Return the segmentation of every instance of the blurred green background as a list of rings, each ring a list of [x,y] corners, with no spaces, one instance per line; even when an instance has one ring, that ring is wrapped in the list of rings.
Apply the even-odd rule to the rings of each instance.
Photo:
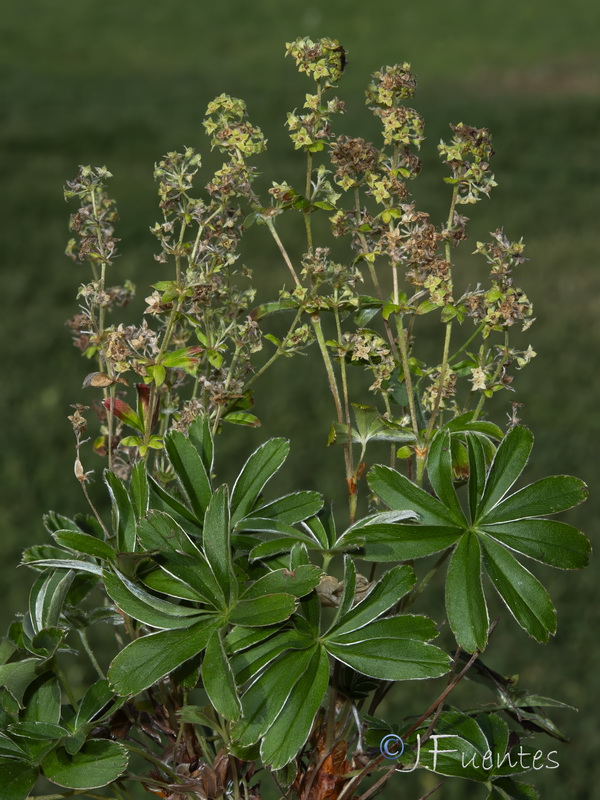
[[[307,86],[283,56],[283,43],[300,35],[337,37],[349,51],[349,65],[338,93],[350,108],[337,130],[374,139],[378,132],[361,99],[369,74],[383,64],[410,60],[420,82],[416,106],[427,122],[423,175],[414,187],[418,202],[438,220],[445,218],[448,198],[434,146],[452,121],[491,128],[497,153],[493,165],[499,185],[490,199],[468,209],[473,242],[501,225],[511,239],[526,238],[528,261],[519,279],[536,307],[537,322],[527,336],[539,355],[515,380],[523,420],[536,434],[537,444],[528,478],[559,472],[581,475],[591,486],[591,501],[567,517],[595,539],[600,500],[597,477],[600,382],[600,59],[600,5],[590,0],[497,2],[493,0],[430,0],[426,3],[263,0],[211,3],[164,0],[4,0],[0,17],[0,262],[2,266],[0,528],[2,546],[3,626],[24,603],[32,576],[16,567],[22,546],[46,541],[40,515],[50,508],[69,514],[85,508],[73,475],[73,438],[67,416],[70,404],[91,399],[80,387],[88,368],[71,346],[64,320],[75,313],[77,284],[87,277],[64,256],[69,210],[62,198],[62,186],[81,163],[106,164],[115,176],[111,186],[120,208],[121,253],[112,282],[133,278],[143,299],[148,285],[163,276],[148,227],[158,218],[152,164],[166,151],[190,145],[206,150],[201,124],[205,105],[222,90],[246,99],[252,119],[264,129],[271,147],[258,166],[269,180],[302,181],[303,160],[290,149],[283,127],[286,111],[302,104]],[[523,685],[577,706],[581,712],[557,715],[573,744],[557,744],[560,770],[539,772],[533,777],[544,798],[600,798],[597,661],[600,657],[597,565],[581,575],[539,570],[559,609],[559,633],[549,646],[537,646],[507,619],[500,624],[487,659],[498,671],[519,672]],[[263,428],[223,442],[226,461],[242,462],[251,446],[273,433],[293,438],[292,462],[281,480],[284,489],[326,487],[334,496],[339,487],[331,476],[340,454],[323,451],[329,413],[322,375],[313,376],[303,358],[282,363],[257,395]],[[253,233],[245,258],[264,288],[285,280],[271,242]],[[442,788],[436,798],[481,797],[481,789],[462,782],[459,789]],[[399,776],[387,796],[419,797]],[[504,424],[511,396],[496,403],[496,421]],[[540,744],[546,752],[555,746],[548,739]],[[390,713],[407,714],[400,702]]]

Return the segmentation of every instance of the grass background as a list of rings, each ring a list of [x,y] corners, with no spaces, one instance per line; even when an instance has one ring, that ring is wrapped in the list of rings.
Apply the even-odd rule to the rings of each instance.
[[[207,101],[224,90],[246,99],[252,119],[264,129],[271,147],[259,166],[269,179],[302,182],[302,160],[289,147],[282,127],[286,111],[301,105],[307,86],[283,57],[283,43],[299,35],[336,36],[349,51],[350,62],[339,92],[350,108],[338,130],[373,139],[376,127],[362,106],[362,92],[370,73],[385,63],[410,60],[420,80],[416,106],[426,119],[425,172],[414,189],[420,203],[438,219],[445,218],[447,203],[434,146],[452,121],[491,128],[497,153],[493,165],[499,185],[490,199],[469,210],[473,240],[502,225],[511,238],[525,237],[529,261],[522,269],[521,282],[536,306],[537,322],[527,336],[539,355],[515,382],[524,422],[536,432],[537,444],[529,478],[560,472],[580,475],[591,485],[591,501],[567,517],[595,539],[600,503],[597,476],[600,381],[600,230],[597,219],[600,206],[600,6],[590,0],[497,2],[493,0],[330,2],[275,0],[225,0],[219,3],[127,0],[4,0],[0,20],[0,173],[1,355],[0,572],[5,598],[0,615],[5,624],[25,600],[31,576],[15,568],[23,545],[46,541],[40,515],[50,507],[71,514],[84,507],[72,471],[73,455],[68,404],[89,399],[79,386],[88,368],[70,346],[64,320],[76,311],[75,292],[83,273],[64,257],[68,214],[61,187],[81,163],[106,164],[115,176],[111,187],[120,207],[122,248],[114,283],[132,277],[142,298],[148,285],[163,276],[153,258],[154,242],[147,229],[157,216],[151,165],[165,152],[188,144],[206,150],[201,123]],[[544,798],[595,798],[599,790],[597,707],[600,700],[596,663],[600,657],[597,565],[581,575],[539,571],[559,609],[559,633],[546,648],[535,645],[508,619],[500,626],[487,661],[500,671],[519,672],[524,685],[577,706],[581,713],[558,715],[573,744],[558,745],[560,769],[534,775]],[[293,455],[281,488],[323,486],[334,495],[333,464],[339,454],[323,453],[325,386],[300,359],[283,364],[272,381],[257,392],[263,430],[244,434],[241,445],[224,438],[224,459],[239,463],[253,444],[274,433],[293,438]],[[284,279],[270,242],[253,234],[253,249],[245,254],[264,288]],[[463,783],[457,791],[444,786],[438,797],[482,797],[482,789]],[[419,797],[419,790],[397,778],[387,796]],[[405,715],[412,690],[389,713]],[[497,422],[505,420],[509,396],[497,404]]]

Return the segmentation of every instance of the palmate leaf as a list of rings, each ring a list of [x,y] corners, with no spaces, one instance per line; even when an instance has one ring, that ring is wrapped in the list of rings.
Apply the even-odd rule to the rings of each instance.
[[[482,567],[486,570],[494,587],[519,624],[538,641],[545,642],[556,630],[556,615],[549,596],[538,580],[515,559],[514,552],[563,569],[583,568],[588,564],[590,543],[580,531],[565,523],[539,518],[573,507],[587,498],[586,486],[581,480],[568,476],[554,476],[537,481],[514,493],[508,494],[525,467],[533,445],[532,433],[522,427],[515,427],[503,439],[489,468],[481,440],[475,434],[490,435],[494,432],[472,431],[467,440],[469,463],[468,503],[470,519],[464,513],[455,492],[450,443],[451,431],[444,430],[435,437],[429,456],[428,475],[436,497],[432,496],[392,469],[380,466],[373,467],[369,475],[370,486],[392,510],[414,512],[419,520],[415,523],[394,523],[354,526],[343,538],[360,546],[359,557],[380,561],[399,560],[422,557],[453,546],[446,581],[446,604],[449,622],[458,643],[467,652],[481,650],[486,646],[488,614],[481,583]]]

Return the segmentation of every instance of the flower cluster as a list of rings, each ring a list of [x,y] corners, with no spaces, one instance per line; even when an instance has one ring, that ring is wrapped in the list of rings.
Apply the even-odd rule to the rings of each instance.
[[[332,132],[330,122],[332,114],[344,112],[344,103],[337,98],[333,98],[323,105],[320,88],[317,94],[307,94],[304,105],[305,113],[288,112],[286,124],[290,132],[290,137],[294,144],[295,149],[305,148],[309,152],[319,152],[324,148],[325,142],[332,138]]]
[[[232,97],[226,94],[222,94],[208,105],[204,122],[205,131],[211,138],[211,146],[218,149],[224,153],[235,154],[239,160],[264,151],[266,147],[266,141],[260,128],[253,126],[248,119],[246,104],[240,99]]]
[[[410,64],[405,63],[401,66],[397,65],[383,69],[374,73],[366,92],[366,102],[372,112],[382,120],[384,144],[404,148],[404,159],[401,167],[406,176],[418,174],[420,164],[409,156],[409,144],[419,149],[424,137],[424,122],[421,116],[413,109],[403,105],[400,101],[414,96],[416,89],[416,81],[410,70]]]
[[[67,181],[64,194],[66,199],[77,197],[80,201],[80,206],[76,212],[71,215],[69,227],[78,236],[69,241],[66,252],[73,260],[81,262],[88,261],[94,265],[111,263],[116,256],[118,239],[114,238],[114,224],[118,217],[115,201],[106,194],[104,183],[113,175],[104,167],[92,168],[88,166],[81,166],[75,180]]]
[[[492,331],[502,331],[517,323],[522,323],[522,329],[527,330],[534,321],[532,304],[522,290],[513,285],[512,269],[525,261],[523,254],[524,246],[523,242],[510,242],[500,229],[492,233],[493,241],[487,245],[481,242],[477,243],[476,253],[483,255],[490,266],[491,287],[487,290],[478,290],[467,295],[464,301],[469,313],[476,321],[485,323],[484,333],[485,337]]]
[[[361,138],[351,138],[347,136],[339,136],[332,145],[331,152],[331,161],[336,166],[335,181],[345,190],[358,186],[375,171],[379,160],[379,153],[375,147]]]
[[[451,143],[447,144],[442,140],[438,146],[439,155],[450,168],[453,176],[445,181],[458,187],[456,202],[462,204],[469,204],[476,203],[482,194],[489,196],[491,189],[497,185],[493,175],[490,171],[489,162],[494,153],[490,133],[486,128],[479,129],[460,123],[456,125],[449,125],[454,134]]]
[[[346,51],[337,40],[329,38],[322,38],[317,42],[312,41],[308,36],[286,44],[286,54],[294,58],[298,70],[326,86],[332,87],[338,82],[347,64]]]
[[[366,367],[373,375],[374,381],[369,388],[370,391],[378,391],[382,389],[384,383],[389,380],[396,366],[388,345],[381,336],[370,330],[360,329],[353,333],[344,333],[341,342],[337,343],[338,355],[350,362],[355,362]]]
[[[318,247],[313,251],[304,254],[301,261],[302,267],[301,275],[309,280],[314,288],[327,285],[336,290],[352,289],[362,278],[361,272],[356,266],[343,264],[332,261],[329,256],[331,249]]]

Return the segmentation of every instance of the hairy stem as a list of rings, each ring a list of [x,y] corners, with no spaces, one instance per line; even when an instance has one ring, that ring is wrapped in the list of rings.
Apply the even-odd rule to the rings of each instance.
[[[91,648],[88,640],[86,632],[83,628],[78,630],[79,636],[85,651],[89,658],[100,679],[105,679],[105,675],[102,670]]]
[[[284,260],[292,276],[297,287],[301,287],[301,284],[290,258],[276,230],[272,219],[266,217],[265,221],[268,228],[279,249]]]
[[[344,425],[344,415],[341,401],[333,366],[326,344],[319,315],[317,314],[311,315],[311,320],[315,333],[316,338],[324,364],[328,380],[329,386],[335,405],[338,422]]]

